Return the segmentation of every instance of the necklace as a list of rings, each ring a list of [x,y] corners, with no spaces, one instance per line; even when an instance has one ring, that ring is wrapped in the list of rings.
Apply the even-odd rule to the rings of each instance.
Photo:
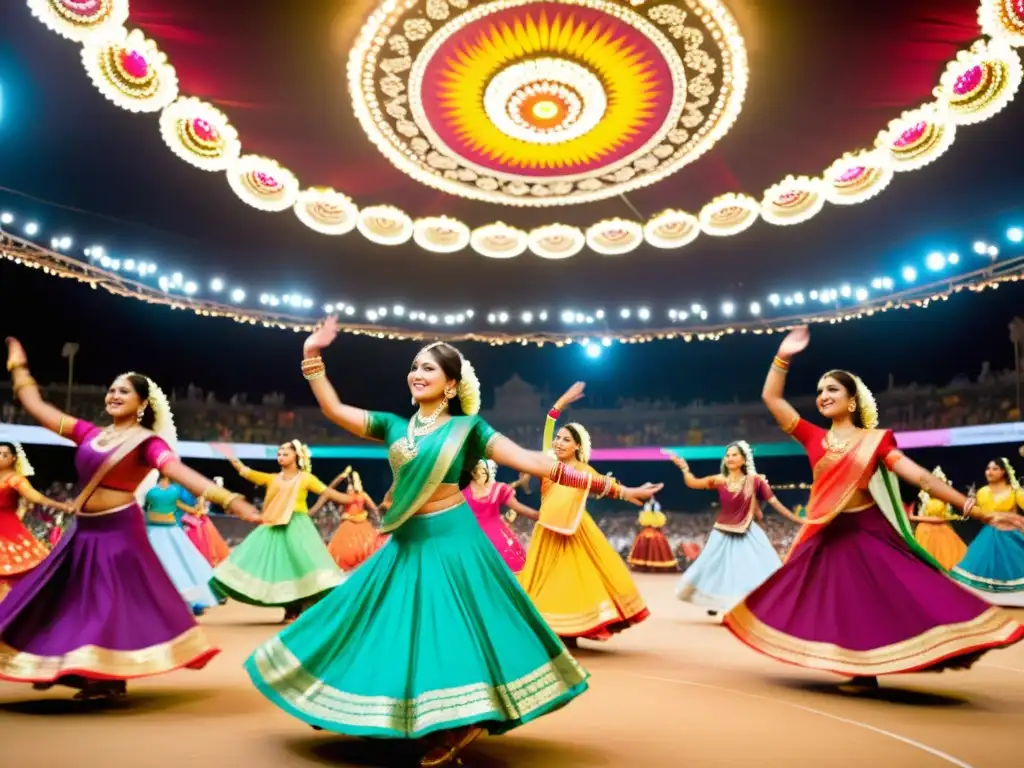
[[[113,425],[109,425],[101,431],[93,443],[98,447],[105,448],[123,439],[124,436],[134,428],[134,425],[124,429],[118,429]]]
[[[409,420],[406,436],[395,442],[389,452],[389,456],[393,469],[414,459],[418,453],[417,439],[431,432],[438,427],[438,420],[447,407],[447,400],[442,400],[433,413],[422,419],[417,412]]]
[[[741,489],[745,481],[746,477],[742,475],[737,479],[735,481],[731,476],[727,475],[726,478],[726,487],[729,492],[736,493]]]
[[[854,435],[844,439],[838,436],[831,428],[827,433],[826,438],[826,446],[828,451],[834,453],[844,453],[848,448]]]
[[[435,424],[440,416],[447,409],[447,401],[442,399],[433,413],[422,419],[417,411],[409,421],[408,436],[410,439],[421,436],[429,432]]]

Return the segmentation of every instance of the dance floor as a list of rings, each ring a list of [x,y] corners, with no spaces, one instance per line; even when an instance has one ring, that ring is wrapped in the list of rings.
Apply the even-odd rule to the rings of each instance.
[[[651,604],[652,618],[606,644],[583,643],[577,655],[593,674],[591,690],[566,708],[505,736],[481,739],[463,754],[466,768],[551,768],[707,766],[920,767],[949,765],[978,768],[1024,765],[1024,644],[987,655],[972,671],[883,678],[882,692],[870,698],[851,698],[836,691],[835,678],[770,661],[745,647],[701,611],[674,601],[671,576],[640,576],[640,583]],[[112,704],[75,703],[67,691],[34,692],[27,686],[0,684],[0,765],[16,768],[62,768],[99,765],[105,768],[415,766],[417,761],[402,746],[350,739],[316,732],[274,708],[250,686],[240,664],[254,645],[277,630],[280,612],[229,605],[210,613],[202,622],[224,651],[203,672],[186,671],[130,684],[130,699]]]

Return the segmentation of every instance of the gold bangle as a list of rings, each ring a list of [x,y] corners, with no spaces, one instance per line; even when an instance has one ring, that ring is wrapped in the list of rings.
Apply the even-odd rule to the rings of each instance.
[[[213,483],[201,493],[201,498],[205,499],[222,507],[231,500],[231,496],[238,496],[238,494],[234,494],[230,491]]]
[[[63,437],[67,419],[68,418],[65,414],[60,417],[57,433],[59,437]]]
[[[23,361],[21,362],[15,362],[7,364],[7,372],[11,373],[20,368],[27,368],[27,363]]]
[[[30,375],[19,383],[15,384],[12,391],[12,395],[16,396],[21,389],[28,388],[38,388],[39,386],[37,382]]]
[[[304,374],[304,378],[308,381],[312,382],[313,381],[325,377],[326,374],[324,370],[321,370],[314,373],[308,374]]]

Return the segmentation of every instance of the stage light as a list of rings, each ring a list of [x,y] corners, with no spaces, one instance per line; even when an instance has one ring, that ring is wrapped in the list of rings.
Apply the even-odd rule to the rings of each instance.
[[[266,305],[269,304],[269,295],[264,293],[260,295],[259,300],[260,304]]]
[[[772,293],[768,298],[769,303],[773,305],[771,306],[777,307],[779,306],[781,299],[777,293]]]
[[[530,324],[533,320],[533,316],[532,312],[526,311],[521,314],[521,321],[526,324]]]
[[[171,280],[173,285],[178,286],[182,285],[183,279],[183,275],[179,272],[177,272],[172,274]]]
[[[793,305],[794,301],[792,297],[790,296],[786,296],[783,300],[783,304],[788,307]]]
[[[302,308],[307,310],[313,307],[313,300],[307,297],[302,299]]]
[[[538,317],[541,322],[546,322],[548,318],[548,314],[547,311],[541,311]]]
[[[816,290],[811,290],[809,293],[809,298],[812,300],[818,300],[819,296],[819,292]]]
[[[69,236],[64,236],[60,238],[59,245],[61,249],[66,250],[70,249],[73,244],[73,239]]]
[[[335,310],[335,306],[329,303],[324,305],[323,305],[322,309],[325,314],[330,315],[334,314]]]
[[[650,316],[650,311],[645,307],[639,309],[637,313],[638,317],[641,321],[645,321],[649,320]]]
[[[596,359],[600,357],[602,351],[600,346],[596,344],[591,343],[586,345],[585,350],[588,357],[592,359]]]
[[[884,290],[892,290],[894,287],[894,282],[892,278],[888,277],[884,277],[882,281],[882,286]]]
[[[112,265],[112,261],[108,256],[103,256],[100,260],[100,265],[105,269],[110,269]]]
[[[832,302],[838,301],[841,292],[834,289],[829,290],[829,297]]]
[[[136,265],[133,259],[127,259],[124,263],[124,268],[129,271],[135,271]],[[140,272],[145,272],[141,264],[140,266]]]
[[[32,237],[38,233],[39,229],[39,225],[35,222],[30,222],[25,225],[24,231],[27,236]]]
[[[240,303],[244,300],[246,295],[244,290],[237,288],[231,292],[231,300],[236,303]]]
[[[905,266],[902,270],[901,274],[904,281],[909,283],[914,282],[917,278],[917,271],[914,267],[910,266]]]
[[[701,320],[707,320],[708,316],[708,315],[707,311],[702,309],[700,313],[700,316]]]
[[[1009,241],[1013,243],[1020,243],[1024,238],[1024,229],[1017,227],[1012,227],[1007,230],[1006,236]],[[9,223],[8,221],[3,223]]]
[[[600,309],[596,311],[595,316],[598,320],[603,320],[605,317],[605,311],[602,309]]]
[[[167,292],[170,290],[170,282],[166,276],[161,276],[158,281],[158,286],[162,291]]]
[[[432,314],[428,316],[427,320],[428,324],[432,325],[437,323],[438,319],[437,315],[433,314]]]
[[[976,241],[973,245],[973,249],[976,254],[981,255],[985,255],[989,245],[982,241]]]
[[[595,322],[595,318],[591,315],[587,315],[585,319],[586,324],[592,324]]]
[[[721,306],[721,310],[723,315],[730,317],[734,314],[735,306],[732,301],[725,301]]]
[[[574,318],[576,323],[581,324],[585,322],[585,317],[583,313],[576,313]]]
[[[631,316],[631,311],[627,308],[622,308],[620,311],[620,317],[623,319],[629,319]]]
[[[760,315],[761,311],[761,306],[759,302],[755,301],[750,303],[749,309],[751,314],[756,315]]]
[[[110,269],[114,271],[119,271],[121,267],[121,261],[118,259],[114,259],[110,261]]]
[[[450,314],[446,314],[448,315],[444,315],[443,320],[446,325],[450,325],[454,324],[454,316]]]
[[[684,321],[688,319],[689,315],[688,311],[683,310],[679,310],[678,314],[678,318],[680,321]]]
[[[461,324],[465,322],[466,318],[466,316],[462,313],[458,313],[455,317],[456,322]]]
[[[216,293],[221,292],[224,288],[224,281],[220,278],[213,278],[210,283],[210,290]]]
[[[188,295],[193,295],[197,292],[198,288],[197,284],[193,281],[187,281],[184,285],[184,292]]]
[[[346,306],[344,311],[346,315],[351,316],[355,314],[356,310],[354,306],[348,305],[350,306]]]
[[[852,294],[852,288],[847,284],[845,284],[840,287],[840,295],[845,298],[849,298]]]
[[[572,323],[575,315],[571,310],[564,310],[561,314],[561,318],[562,322],[567,323]]]
[[[674,309],[670,309],[668,313],[669,319],[673,321],[677,320],[678,316],[678,311]]]
[[[606,347],[611,347],[613,340],[609,337],[604,337],[601,341],[602,346],[608,348]]]
[[[702,313],[702,308],[700,304],[696,304],[691,305],[691,313],[696,315]]]
[[[882,278],[876,276],[871,283],[871,287],[876,290],[881,290],[883,285]]]
[[[994,245],[990,245],[987,249],[987,255],[992,258],[998,257],[999,253],[999,249]]]
[[[270,307],[275,307],[279,306],[280,302],[277,296],[271,295],[269,301]]]
[[[859,287],[855,289],[854,295],[857,301],[862,302],[867,300],[869,296],[868,290],[863,287]]]
[[[956,265],[960,262],[960,257],[958,253],[954,252],[948,254],[947,259],[948,264],[952,265]]]
[[[796,292],[793,297],[794,302],[798,305],[803,305],[805,300],[803,294],[800,292]]]
[[[498,314],[498,319],[501,324],[507,323],[509,319],[509,315],[507,312],[503,311]]]
[[[470,319],[474,318],[474,310],[468,308],[465,312],[466,317]]]
[[[926,267],[932,271],[941,271],[946,265],[946,257],[941,253],[936,251],[928,254],[925,261]]]
[[[393,314],[397,317],[403,317],[405,314],[405,307],[401,305],[397,305],[393,307]]]
[[[9,212],[3,212],[0,216],[0,224],[9,225],[13,223],[15,219],[13,215]]]
[[[490,313],[487,315],[487,319],[488,323],[493,324],[496,322],[496,317],[495,313]]]
[[[386,307],[380,307],[377,309],[377,313],[379,317],[385,317],[388,315],[388,311]]]

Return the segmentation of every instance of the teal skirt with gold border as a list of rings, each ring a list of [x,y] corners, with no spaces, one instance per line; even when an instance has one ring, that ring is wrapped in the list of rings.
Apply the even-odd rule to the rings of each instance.
[[[244,666],[257,688],[277,706],[306,723],[345,735],[416,739],[432,732],[476,723],[492,733],[502,733],[559,708],[586,690],[588,675],[546,624],[478,525],[469,507],[463,504],[444,512],[413,517],[394,532],[390,541],[361,566],[353,575],[287,628],[255,651]]]

